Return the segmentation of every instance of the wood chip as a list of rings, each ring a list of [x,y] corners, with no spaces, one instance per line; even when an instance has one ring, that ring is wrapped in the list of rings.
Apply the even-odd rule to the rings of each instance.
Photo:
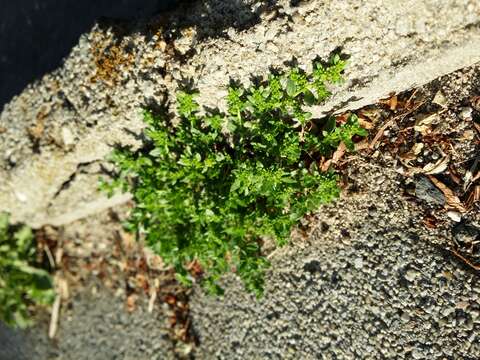
[[[397,95],[394,95],[389,98],[380,100],[379,102],[388,106],[391,111],[395,111],[397,108],[399,101],[398,103],[398,99]]]
[[[447,106],[447,100],[444,94],[440,91],[438,91],[435,95],[433,101],[432,99],[432,103],[439,105],[444,108],[448,107]]]
[[[460,200],[454,193],[451,189],[433,176],[432,175],[428,175],[428,177],[437,188],[444,194],[446,202],[448,206],[449,207],[457,210],[462,213],[466,212],[466,209],[463,204]]]

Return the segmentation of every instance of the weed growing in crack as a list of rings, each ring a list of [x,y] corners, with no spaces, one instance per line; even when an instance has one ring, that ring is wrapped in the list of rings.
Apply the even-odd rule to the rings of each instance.
[[[40,268],[36,260],[36,248],[33,242],[33,237],[31,229],[25,226],[15,227],[9,225],[9,219],[8,215],[4,213],[0,213],[0,319],[7,324],[16,327],[25,328],[31,324],[29,317],[29,307],[37,305],[43,306],[52,304],[54,296],[54,292],[52,288],[52,281],[48,272]]]
[[[262,242],[267,239],[274,240],[278,246],[284,245],[289,239],[291,229],[305,214],[338,197],[340,190],[337,184],[338,177],[333,171],[321,172],[317,165],[319,157],[330,157],[343,140],[348,149],[353,149],[353,136],[366,136],[366,131],[360,127],[356,117],[352,115],[345,124],[337,125],[334,118],[322,123],[311,119],[311,114],[304,110],[304,106],[319,104],[331,96],[326,85],[339,82],[345,63],[336,55],[327,66],[316,64],[312,73],[308,74],[296,68],[282,74],[272,75],[261,84],[249,87],[230,86],[227,97],[228,109],[227,113],[205,111],[206,115],[200,115],[200,107],[195,100],[195,94],[184,92],[177,93],[179,123],[145,111],[144,116],[147,126],[145,133],[148,143],[141,151],[134,152],[128,149],[117,149],[111,159],[118,169],[117,176],[111,183],[103,182],[102,187],[111,193],[117,188],[132,192],[136,204],[126,225],[127,229],[141,235],[148,245],[169,264],[175,267],[180,281],[188,285],[200,274],[206,288],[215,293],[222,293],[217,281],[223,273],[233,271],[243,280],[246,288],[260,296],[264,285],[264,273],[269,264],[262,251]]]

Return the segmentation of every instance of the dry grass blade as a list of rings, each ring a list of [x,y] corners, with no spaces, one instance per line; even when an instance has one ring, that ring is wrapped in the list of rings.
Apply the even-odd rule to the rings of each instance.
[[[474,126],[478,132],[480,136],[480,124],[476,123],[472,123],[474,124]]]
[[[384,131],[394,123],[395,119],[396,118],[391,118],[393,119],[388,120],[378,131],[372,141],[369,146],[370,149],[373,149],[375,145],[378,141],[383,135]]]
[[[59,314],[61,306],[61,294],[57,294],[53,305],[52,308],[51,318],[49,328],[49,332],[48,334],[50,339],[53,339],[55,336],[58,328]]]
[[[468,209],[472,208],[475,203],[479,201],[480,201],[480,185],[477,185],[473,187],[473,188],[470,192],[466,201],[465,202],[467,209]]]
[[[477,265],[473,263],[469,260],[454,249],[450,249],[451,252],[457,257],[461,260],[467,265],[472,268],[478,271],[480,271],[480,265]]]

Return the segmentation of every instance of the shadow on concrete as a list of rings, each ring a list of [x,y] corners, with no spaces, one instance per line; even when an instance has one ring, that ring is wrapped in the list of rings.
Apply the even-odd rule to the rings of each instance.
[[[16,0],[14,1],[2,1],[0,13],[0,109],[15,95],[19,94],[27,84],[60,66],[63,59],[77,42],[81,34],[87,32],[98,18],[102,17],[115,18],[129,18],[144,17],[163,12],[174,7],[178,0],[99,0],[89,1],[67,0]]]

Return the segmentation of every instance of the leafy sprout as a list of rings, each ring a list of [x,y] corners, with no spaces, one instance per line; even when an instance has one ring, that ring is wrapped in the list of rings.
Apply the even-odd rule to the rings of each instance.
[[[40,268],[36,260],[36,248],[33,241],[33,235],[31,229],[25,226],[20,226],[14,227],[9,224],[9,216],[5,213],[0,213],[0,319],[7,324],[16,327],[24,328],[31,325],[30,314],[30,307],[35,305],[42,306],[49,305],[53,301],[54,295],[51,278],[48,272]]]
[[[330,202],[339,196],[338,177],[333,171],[321,173],[314,158],[331,155],[342,140],[348,149],[353,149],[353,137],[367,135],[353,115],[345,124],[338,126],[333,118],[316,130],[311,115],[304,106],[319,104],[331,95],[326,85],[339,82],[345,63],[336,55],[328,67],[316,64],[312,73],[308,74],[295,67],[284,74],[270,75],[264,83],[246,88],[235,86],[229,87],[227,98],[228,110],[226,114],[208,113],[200,116],[200,106],[195,100],[196,94],[180,91],[177,95],[177,106],[180,122],[145,111],[147,146],[141,151],[133,152],[128,149],[117,149],[112,158],[118,170],[118,175],[112,183],[103,182],[102,187],[111,193],[116,188],[127,190],[133,194],[136,205],[126,224],[127,229],[141,235],[151,248],[176,269],[179,280],[188,285],[193,279],[188,266],[195,262],[203,269],[203,284],[214,293],[222,293],[217,281],[226,272],[233,271],[243,280],[246,288],[260,296],[264,285],[264,273],[269,264],[262,250],[262,243],[270,238],[279,246],[288,242],[292,227],[307,213],[318,208],[321,204]]]

